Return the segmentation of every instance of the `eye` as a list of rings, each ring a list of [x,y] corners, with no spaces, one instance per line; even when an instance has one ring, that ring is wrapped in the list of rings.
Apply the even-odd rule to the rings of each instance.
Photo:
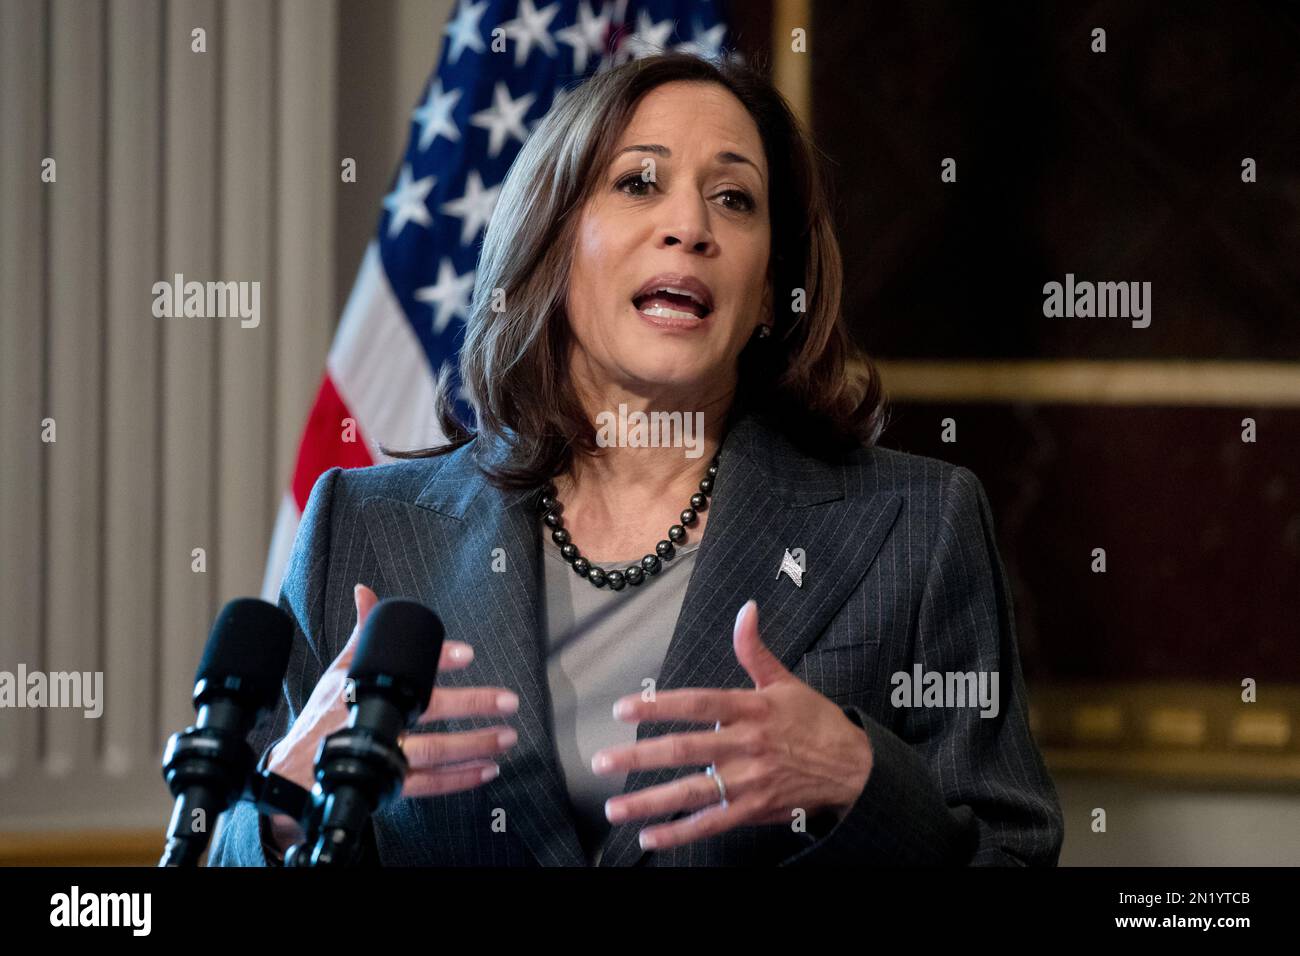
[[[615,189],[628,195],[638,198],[648,195],[648,190],[656,184],[644,179],[642,172],[628,173],[615,183]],[[631,191],[643,189],[647,191]]]
[[[736,189],[728,189],[718,195],[728,200],[725,204],[727,208],[742,212],[752,212],[756,206],[754,199],[747,191]]]

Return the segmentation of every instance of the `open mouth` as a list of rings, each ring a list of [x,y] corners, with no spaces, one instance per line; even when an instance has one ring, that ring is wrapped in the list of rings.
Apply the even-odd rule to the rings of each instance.
[[[650,289],[631,298],[634,305],[642,314],[652,317],[670,319],[702,319],[708,316],[712,310],[711,306],[703,296],[682,287],[666,285]]]

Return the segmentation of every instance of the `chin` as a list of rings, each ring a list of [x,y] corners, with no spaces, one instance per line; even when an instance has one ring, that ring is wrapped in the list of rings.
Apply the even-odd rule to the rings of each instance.
[[[659,361],[647,361],[647,356],[637,356],[638,360],[624,365],[632,382],[636,386],[657,389],[679,389],[687,391],[703,391],[716,374],[714,370],[704,367],[685,366],[678,355],[665,356]]]

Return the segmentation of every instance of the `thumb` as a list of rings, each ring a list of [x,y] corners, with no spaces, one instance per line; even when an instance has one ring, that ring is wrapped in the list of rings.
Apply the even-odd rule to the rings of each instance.
[[[354,587],[354,600],[357,612],[357,622],[340,656],[343,660],[350,662],[355,653],[364,624],[370,612],[379,600],[375,592],[364,584],[358,583]]]
[[[370,612],[379,600],[374,591],[364,584],[358,583],[354,588],[354,598],[358,615],[358,627],[363,626]]]
[[[755,600],[751,599],[740,610],[736,619],[733,636],[733,645],[736,657],[754,682],[758,690],[789,676],[789,672],[780,661],[761,640],[758,627],[758,608]]]

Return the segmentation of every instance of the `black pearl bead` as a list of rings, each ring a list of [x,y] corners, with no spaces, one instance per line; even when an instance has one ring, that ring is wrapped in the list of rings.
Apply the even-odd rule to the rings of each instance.
[[[637,586],[662,569],[662,562],[672,560],[677,553],[676,547],[687,538],[686,528],[698,524],[699,514],[710,506],[709,496],[713,489],[720,456],[715,454],[707,469],[707,475],[699,483],[699,492],[691,495],[689,507],[680,513],[680,523],[669,527],[666,539],[656,543],[655,553],[645,555],[640,562],[621,570],[608,571],[592,565],[589,559],[582,557],[568,530],[564,528],[562,516],[563,506],[557,497],[557,488],[553,481],[545,483],[538,498],[538,505],[545,525],[552,530],[552,539],[559,547],[563,559],[571,565],[575,573],[586,578],[598,589],[607,585],[613,590],[620,590],[627,585]]]

